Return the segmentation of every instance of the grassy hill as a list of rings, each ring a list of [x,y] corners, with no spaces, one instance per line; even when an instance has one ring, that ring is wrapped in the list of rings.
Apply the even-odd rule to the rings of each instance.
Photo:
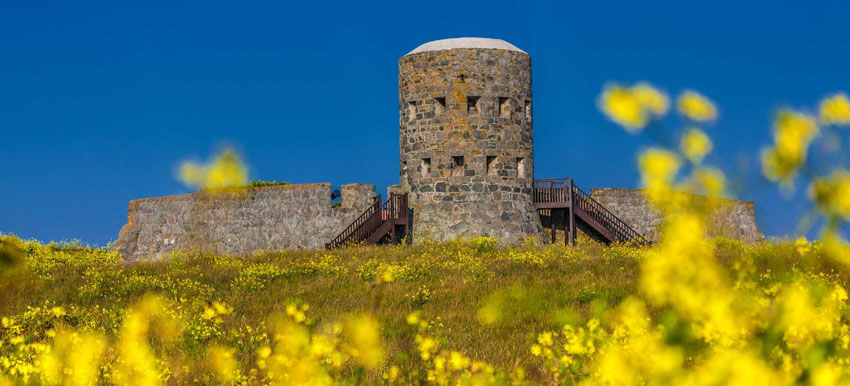
[[[627,298],[641,296],[641,266],[649,251],[621,246],[605,247],[586,241],[578,247],[528,245],[506,248],[487,238],[439,244],[353,248],[333,251],[297,251],[229,257],[187,252],[166,261],[126,265],[112,252],[69,244],[41,244],[2,235],[5,260],[0,307],[4,325],[0,332],[0,374],[19,380],[43,380],[49,369],[31,346],[43,343],[60,352],[56,342],[65,330],[88,337],[104,349],[95,353],[102,360],[97,377],[107,384],[139,372],[122,364],[123,345],[135,336],[141,346],[146,346],[155,363],[148,371],[152,378],[169,383],[263,383],[274,367],[265,360],[306,344],[304,351],[289,352],[293,358],[315,355],[324,374],[351,384],[440,382],[439,356],[456,365],[456,375],[471,380],[482,374],[497,382],[568,383],[583,377],[581,369],[560,372],[538,351],[547,331],[562,331],[565,325],[583,329],[589,320],[610,321],[613,310]],[[732,240],[713,240],[714,255],[728,278],[766,293],[804,273],[848,288],[849,270],[788,243],[746,246]],[[665,323],[665,306],[652,306],[648,312],[654,323]],[[145,327],[134,335],[129,326],[138,315]],[[326,351],[313,347],[329,336]]]

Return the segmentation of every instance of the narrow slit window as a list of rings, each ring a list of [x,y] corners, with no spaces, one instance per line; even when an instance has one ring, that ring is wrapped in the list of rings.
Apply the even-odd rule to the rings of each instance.
[[[442,97],[439,97],[435,98],[436,103],[435,104],[435,115],[439,116],[445,114],[446,110],[446,98]]]
[[[511,112],[510,99],[508,98],[504,98],[500,97],[498,107],[499,111],[498,111],[500,119],[501,118],[511,118]]]
[[[517,157],[516,162],[517,174],[519,178],[527,178],[527,172],[526,159],[521,157]]]
[[[532,116],[532,107],[530,99],[525,101],[524,110],[525,116],[527,120],[531,120]]]
[[[431,158],[422,158],[421,161],[420,170],[422,178],[423,177],[427,177],[431,172]]]
[[[467,99],[467,110],[468,116],[479,116],[481,110],[479,105],[480,97],[474,96],[468,96]]]
[[[464,164],[464,156],[452,156],[452,163],[451,176],[463,176],[465,167]]]
[[[487,171],[488,175],[493,176],[499,175],[498,174],[496,170],[496,161],[497,157],[495,156],[487,156],[486,159],[486,163]]]
[[[412,121],[415,119],[416,115],[416,102],[408,102],[408,121]]]

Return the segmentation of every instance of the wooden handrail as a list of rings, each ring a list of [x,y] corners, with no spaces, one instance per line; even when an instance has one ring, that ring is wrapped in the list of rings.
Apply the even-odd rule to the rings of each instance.
[[[626,223],[589,195],[571,182],[570,178],[560,179],[534,179],[533,199],[535,203],[567,203],[575,209],[580,209],[613,234],[615,241],[626,242],[634,242],[640,245],[650,245],[651,243]],[[573,187],[570,193],[570,186]]]
[[[382,199],[381,195],[377,195],[373,204],[368,207],[347,227],[342,231],[333,239],[325,245],[327,249],[332,249],[345,246],[353,245],[365,241],[389,221],[403,222],[408,220],[409,207],[408,206],[408,195],[391,193],[387,201],[382,203]]]
[[[650,242],[604,206],[589,195],[577,186],[573,185],[574,202],[577,207],[583,210],[613,233],[618,241],[625,242],[634,242],[640,245],[650,245]]]

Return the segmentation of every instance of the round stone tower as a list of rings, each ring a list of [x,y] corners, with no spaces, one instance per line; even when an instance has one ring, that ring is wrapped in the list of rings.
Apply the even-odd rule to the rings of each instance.
[[[457,237],[495,236],[510,244],[528,237],[542,238],[543,230],[532,201],[533,171],[533,154],[531,57],[526,53],[503,40],[478,38],[459,38],[434,41],[424,44],[399,59],[400,147],[400,186],[395,189],[410,192],[410,204],[414,211],[413,224],[414,241],[426,239],[445,240]]]

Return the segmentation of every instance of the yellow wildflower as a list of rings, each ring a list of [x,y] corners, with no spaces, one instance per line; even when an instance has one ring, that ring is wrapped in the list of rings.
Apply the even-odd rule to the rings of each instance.
[[[540,356],[542,352],[542,346],[538,344],[533,344],[531,347],[531,353],[535,356]]]
[[[389,368],[387,372],[384,373],[382,377],[389,382],[394,382],[397,380],[400,373],[400,369],[399,367],[394,365]]]
[[[690,160],[695,163],[700,163],[707,154],[711,152],[712,148],[712,144],[710,138],[701,130],[697,128],[692,128],[681,138],[680,148],[683,154]]]
[[[449,363],[450,367],[454,370],[462,370],[470,365],[470,359],[459,352],[455,351],[451,351],[449,358]]]
[[[778,113],[774,123],[774,146],[763,151],[762,156],[763,173],[768,179],[781,182],[783,185],[790,186],[798,170],[805,161],[808,147],[811,141],[820,132],[815,119],[805,114],[789,110],[783,110]]]
[[[416,313],[412,313],[408,315],[406,319],[406,322],[411,325],[415,325],[419,323],[419,317]]]
[[[821,123],[827,125],[833,124],[844,125],[850,124],[850,100],[845,93],[838,93],[828,96],[821,100],[819,111],[819,118]]]
[[[828,176],[815,179],[810,188],[809,195],[814,200],[821,212],[829,216],[834,216],[846,219],[850,219],[850,172],[843,170],[838,170],[833,172]]]
[[[640,82],[633,86],[630,91],[641,107],[655,115],[660,116],[666,114],[669,107],[669,99],[666,95],[648,83],[644,82]]]
[[[725,176],[721,171],[713,168],[699,168],[693,174],[694,181],[696,184],[695,189],[696,191],[709,196],[718,196],[722,195],[725,189]]]
[[[377,320],[373,317],[367,314],[363,314],[349,320],[343,327],[343,333],[348,343],[349,354],[367,368],[376,368],[382,364],[384,355]]]
[[[811,251],[811,245],[807,240],[805,237],[800,237],[795,240],[794,245],[796,249],[799,254],[804,255]]]
[[[682,115],[694,121],[700,122],[714,120],[717,115],[716,109],[713,103],[706,97],[694,91],[685,91],[678,97],[677,104],[678,112]]]
[[[246,185],[248,172],[246,167],[236,152],[229,149],[227,149],[215,156],[212,162],[206,165],[202,165],[192,162],[186,161],[181,164],[180,171],[180,179],[184,184],[198,188],[205,189],[217,189],[241,186]]]
[[[643,184],[645,186],[648,199],[654,204],[658,206],[663,205],[669,205],[672,192],[672,185],[675,177],[681,165],[679,158],[674,154],[666,150],[653,148],[645,151],[639,157],[639,163]]]
[[[616,84],[605,87],[598,101],[599,108],[609,119],[622,126],[629,132],[635,132],[645,127],[652,116],[660,116],[666,113],[669,103],[666,95],[647,83],[639,83],[631,88],[627,88]]]

